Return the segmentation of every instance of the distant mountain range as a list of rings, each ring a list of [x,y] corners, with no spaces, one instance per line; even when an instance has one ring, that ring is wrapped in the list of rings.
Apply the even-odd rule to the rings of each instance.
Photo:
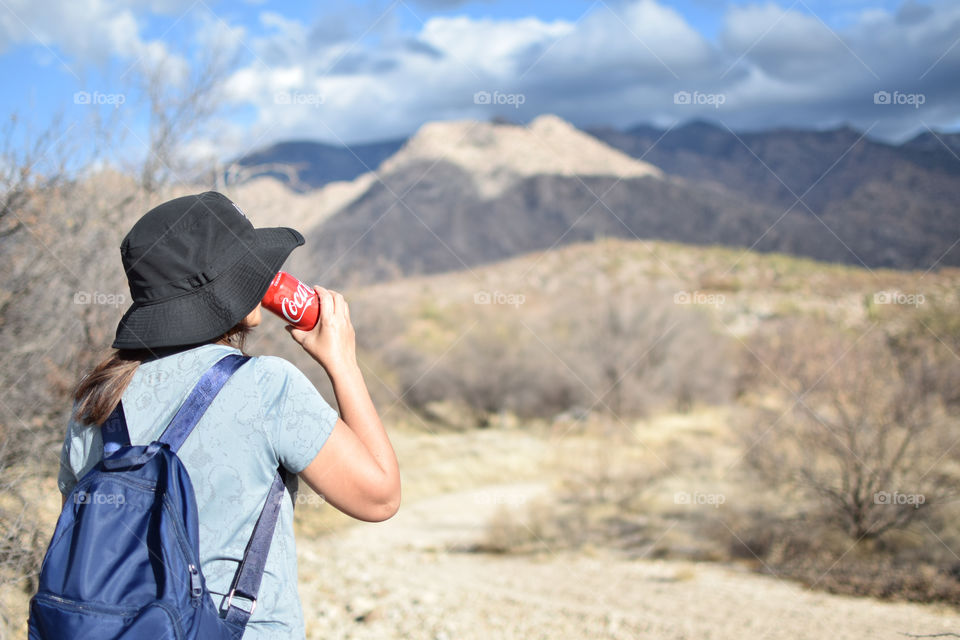
[[[250,153],[234,161],[228,180],[243,182],[265,176],[275,178],[297,191],[307,191],[321,187],[331,182],[352,180],[363,173],[374,170],[386,159],[400,149],[406,139],[354,145],[347,147],[308,141],[285,141]]]
[[[883,144],[847,127],[828,131],[780,130],[740,134],[707,122],[694,122],[668,130],[639,126],[628,130],[596,129],[584,132],[553,116],[542,116],[526,126],[474,121],[428,123],[411,139],[345,149],[312,143],[283,143],[239,160],[242,166],[296,166],[300,189],[359,177],[355,197],[307,234],[312,247],[310,270],[334,285],[352,284],[457,269],[599,236],[661,239],[697,244],[718,244],[807,256],[821,260],[877,267],[912,269],[960,264],[960,134],[927,133],[900,145]],[[377,166],[376,178],[360,175]]]

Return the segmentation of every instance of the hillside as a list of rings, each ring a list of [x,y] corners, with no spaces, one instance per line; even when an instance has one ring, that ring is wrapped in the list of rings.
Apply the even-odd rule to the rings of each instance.
[[[817,131],[784,129],[740,134],[706,122],[693,122],[667,130],[643,126],[623,131],[600,129],[590,131],[606,143],[696,183],[716,183],[758,204],[776,208],[785,222],[794,218],[822,220],[821,231],[836,235],[833,247],[821,254],[810,253],[800,237],[798,246],[782,245],[780,250],[870,267],[917,268],[960,264],[960,250],[954,245],[960,225],[960,160],[955,149],[958,135],[925,133],[899,146],[878,142],[851,128]]]
[[[702,304],[679,302],[676,306],[686,312],[710,315],[722,333],[744,338],[757,331],[760,326],[787,318],[811,317],[840,328],[863,328],[876,321],[894,326],[933,305],[960,306],[960,269],[946,268],[936,272],[878,269],[872,271],[848,265],[817,262],[810,259],[775,253],[766,254],[718,246],[704,247],[659,241],[644,241],[607,238],[524,255],[474,269],[414,278],[351,289],[352,298],[361,309],[382,312],[421,328],[435,321],[440,327],[473,316],[484,309],[475,303],[474,294],[484,291],[524,295],[521,306],[491,305],[498,314],[512,313],[531,318],[542,311],[544,302],[558,297],[572,300],[587,293],[629,299],[642,298],[648,305],[663,299],[674,305],[676,293],[713,295],[715,300]],[[888,292],[924,295],[921,305],[877,304],[874,295]]]
[[[860,266],[911,269],[960,264],[960,245],[955,244],[960,226],[960,164],[957,135],[929,132],[898,146],[878,142],[851,128],[823,131],[791,130],[739,133],[705,122],[694,122],[667,130],[642,125],[626,131],[598,129],[583,133],[555,116],[541,116],[526,126],[497,122],[437,122],[425,124],[410,140],[343,148],[289,143],[238,161],[244,166],[271,162],[310,177],[301,188],[337,181],[336,196],[322,195],[336,213],[313,238],[314,260],[304,268],[337,284],[359,283],[474,266],[530,251],[605,236],[667,240],[695,244],[720,244],[787,253]],[[263,172],[289,182],[283,171]]]

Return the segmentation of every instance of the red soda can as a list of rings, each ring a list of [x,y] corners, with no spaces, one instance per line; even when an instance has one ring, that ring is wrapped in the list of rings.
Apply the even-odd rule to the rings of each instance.
[[[315,290],[288,273],[280,271],[272,281],[262,301],[262,306],[284,319],[295,328],[308,331],[314,328],[319,318],[319,299]]]

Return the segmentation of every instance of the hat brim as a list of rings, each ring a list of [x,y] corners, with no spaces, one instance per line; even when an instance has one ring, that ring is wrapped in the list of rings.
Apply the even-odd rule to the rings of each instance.
[[[244,253],[231,268],[197,289],[172,298],[148,303],[134,303],[120,320],[112,347],[118,349],[151,349],[204,343],[221,336],[234,327],[257,306],[265,294],[273,278],[279,271],[293,249],[304,244],[304,237],[294,229],[283,227],[255,229],[256,243],[244,249]]]

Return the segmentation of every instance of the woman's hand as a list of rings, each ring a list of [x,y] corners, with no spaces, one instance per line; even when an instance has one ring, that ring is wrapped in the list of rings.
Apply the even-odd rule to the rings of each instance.
[[[319,297],[320,312],[317,324],[311,331],[299,330],[288,324],[286,328],[293,338],[297,342],[331,375],[357,366],[355,339],[355,332],[350,319],[348,304],[340,293],[316,285],[314,289]]]

